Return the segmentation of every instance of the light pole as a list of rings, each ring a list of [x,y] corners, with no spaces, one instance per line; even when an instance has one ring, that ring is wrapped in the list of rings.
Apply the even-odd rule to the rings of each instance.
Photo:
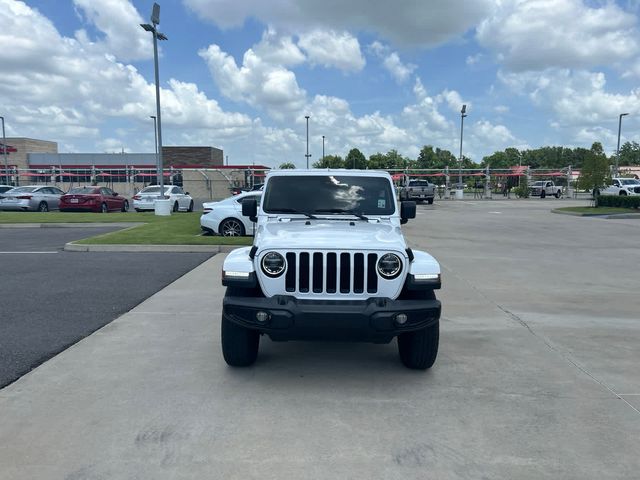
[[[158,148],[157,129],[156,116],[150,116],[150,118],[152,118],[154,122],[154,140],[156,160],[156,165],[157,173],[160,169],[159,170],[158,152]]]
[[[309,169],[309,157],[311,156],[309,153],[309,120],[310,116],[306,115],[305,117],[306,121],[306,155],[305,153],[306,161],[306,168]]]
[[[322,138],[322,159],[324,162],[325,154],[325,135],[323,135]]]
[[[466,104],[463,104],[461,111],[461,129],[460,144],[459,167],[459,172],[458,189],[463,189],[461,177],[462,161],[463,159],[462,155],[463,135],[463,131],[464,119],[467,115],[466,114]]]
[[[7,148],[5,132],[5,126],[4,117],[0,116],[2,123],[3,145],[4,167],[5,181],[7,185],[9,184],[8,179],[8,169],[7,152]]]
[[[157,175],[161,198],[164,199],[164,182],[163,169],[162,146],[161,117],[159,78],[158,53],[157,48],[157,40],[168,40],[166,36],[157,30],[157,26],[160,22],[160,6],[156,3],[154,3],[151,16],[151,24],[140,24],[144,30],[152,32],[153,37],[155,76],[156,99],[157,133],[157,160],[158,166]]]
[[[616,176],[618,175],[619,161],[620,138],[621,136],[621,125],[622,117],[630,114],[628,113],[623,113],[619,115],[619,121],[618,136],[617,141],[616,158],[614,175]]]

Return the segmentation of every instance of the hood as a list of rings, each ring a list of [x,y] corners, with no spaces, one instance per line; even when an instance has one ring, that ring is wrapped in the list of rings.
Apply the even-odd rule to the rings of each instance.
[[[262,252],[267,249],[280,250],[300,249],[309,250],[364,250],[387,251],[391,250],[403,252],[407,247],[399,227],[394,226],[387,222],[376,223],[359,220],[336,220],[320,218],[316,220],[312,219],[305,220],[277,221],[270,221],[265,225],[260,227],[257,233],[255,244],[259,245]]]

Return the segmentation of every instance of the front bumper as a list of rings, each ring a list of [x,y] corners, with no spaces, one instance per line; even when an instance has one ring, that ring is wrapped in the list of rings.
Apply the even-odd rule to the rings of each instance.
[[[388,298],[372,298],[367,300],[345,301],[301,300],[292,296],[278,295],[270,298],[225,296],[223,303],[223,314],[227,319],[244,327],[254,329],[269,335],[274,341],[299,340],[340,340],[387,343],[400,333],[421,329],[434,324],[440,319],[441,305],[438,300],[392,300]],[[401,312],[407,316],[407,322],[400,326],[394,318]],[[259,311],[268,313],[269,319],[261,323],[255,318]]]

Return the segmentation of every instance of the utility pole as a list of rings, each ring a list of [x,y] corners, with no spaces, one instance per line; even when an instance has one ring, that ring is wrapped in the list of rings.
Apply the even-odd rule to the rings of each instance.
[[[615,167],[614,176],[618,176],[619,160],[620,139],[621,137],[621,125],[622,117],[630,114],[628,113],[623,113],[619,115],[619,123],[618,134],[617,143],[616,156]]]
[[[463,131],[464,119],[467,115],[466,114],[466,104],[463,104],[461,111],[461,128],[460,145],[459,166],[459,170],[458,189],[464,191],[461,174],[463,155],[462,157],[463,135]],[[462,199],[462,196],[458,197]]]
[[[310,116],[306,115],[305,117],[306,121],[306,155],[305,153],[306,161],[306,168],[309,169],[309,157],[311,156],[309,153],[309,120]]]

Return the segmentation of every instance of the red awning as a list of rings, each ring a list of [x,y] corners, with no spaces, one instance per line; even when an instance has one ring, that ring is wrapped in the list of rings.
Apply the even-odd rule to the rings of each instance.
[[[407,176],[412,177],[436,177],[445,176],[445,174],[440,172],[436,173],[423,173],[411,174],[407,174]]]
[[[531,176],[544,176],[553,177],[566,176],[566,174],[561,172],[553,172],[549,173],[532,173]]]
[[[4,144],[0,143],[0,153],[4,153],[5,147],[6,149],[6,153],[13,153],[17,152],[17,149],[14,147],[10,145],[6,145],[6,148]]]
[[[53,175],[49,173],[32,173],[26,172],[28,173],[20,173],[19,176],[36,177],[50,177]]]
[[[134,176],[151,177],[155,177],[158,175],[155,173],[135,173]],[[166,172],[162,175],[167,176],[171,176],[171,173]]]

